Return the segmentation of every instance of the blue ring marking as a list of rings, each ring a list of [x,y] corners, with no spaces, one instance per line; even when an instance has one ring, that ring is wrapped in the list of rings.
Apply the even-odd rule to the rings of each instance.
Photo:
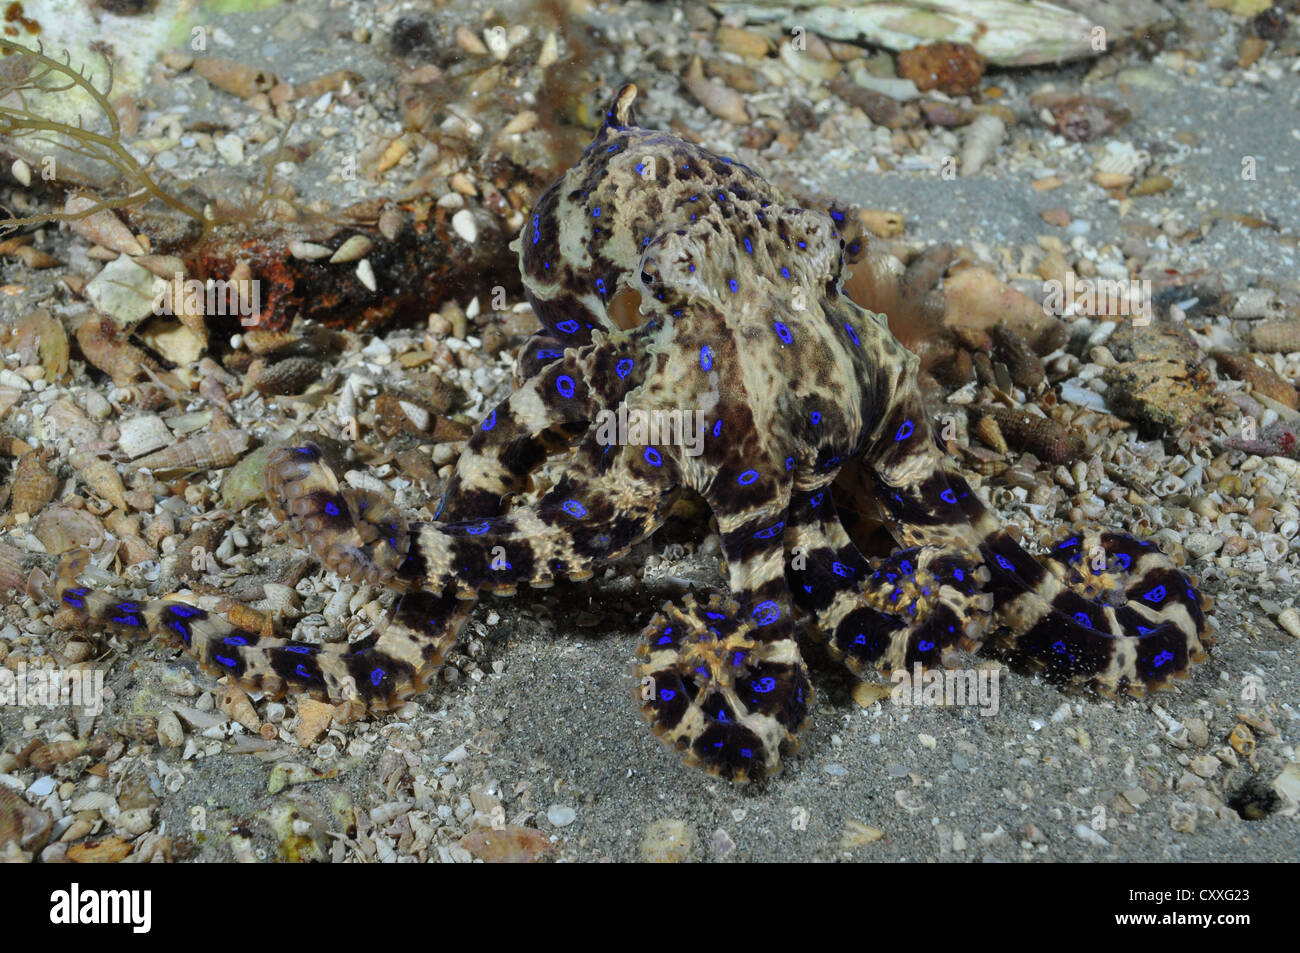
[[[111,621],[117,624],[132,626],[140,626],[142,623],[139,616],[132,614],[117,616],[112,616]]]
[[[575,332],[579,329],[579,325],[577,321],[573,319],[568,319],[564,321],[556,324],[556,329],[565,334],[570,334]]]
[[[779,521],[771,527],[754,532],[753,538],[760,539],[767,539],[772,538],[781,532],[784,526],[784,521]]]
[[[766,626],[778,620],[780,616],[780,609],[776,602],[772,601],[765,601],[756,606],[751,614],[758,626]]]
[[[811,421],[814,426],[819,425],[822,419],[822,415],[820,411],[813,411],[811,414]]]
[[[802,249],[806,249],[807,245],[805,241],[799,240],[797,243],[798,247]]]
[[[113,608],[116,609],[131,611],[138,611],[142,608],[138,603],[131,601],[123,601],[114,604]]]
[[[732,293],[738,292],[738,283],[736,279],[733,278],[728,280],[729,287]]]
[[[165,623],[167,627],[181,636],[185,643],[190,643],[190,633],[187,625],[179,620],[170,620]]]
[[[563,351],[554,349],[540,349],[536,352],[536,356],[540,359],[548,360],[563,357]]]
[[[929,652],[933,650],[936,644],[933,641],[923,640],[918,643],[918,650],[922,652]]]
[[[755,470],[751,469],[744,472],[738,476],[737,481],[741,486],[749,485],[759,478],[759,473]]]
[[[644,459],[653,466],[659,467],[662,462],[662,458],[659,452],[653,447],[647,447],[644,453]]]
[[[295,672],[297,675],[306,680],[312,680],[315,676],[310,672],[306,668],[301,662],[296,667]]]
[[[603,278],[598,278],[595,283],[596,289],[600,296],[603,297],[606,295],[606,287]]]
[[[84,599],[75,598],[71,593],[78,593],[77,589],[69,589],[64,591],[62,597],[63,601],[72,606],[79,608],[84,607]],[[79,594],[84,596],[88,589],[81,586]]]
[[[446,502],[446,496],[445,494],[441,499],[437,509],[434,515],[435,521],[439,518],[445,508]]]
[[[595,206],[592,213],[594,217],[599,218],[601,210],[599,206]]]
[[[832,565],[832,572],[839,576],[846,578],[851,575],[851,571],[840,562],[836,561]]]
[[[1076,613],[1072,616],[1075,622],[1085,627],[1089,628],[1093,627],[1089,616],[1081,611]]]
[[[311,447],[298,447],[293,449],[298,453],[304,455],[310,456],[314,454],[314,449]]]
[[[1014,565],[1004,556],[999,554],[995,557],[997,562],[1000,567],[1008,571],[1014,571]]]
[[[337,516],[341,513],[338,507],[334,502],[329,502],[325,504],[324,509],[326,513],[332,516]]]
[[[645,163],[638,163],[635,168],[635,171],[639,174],[644,174]]]
[[[795,461],[793,457],[787,457],[785,461],[785,468],[787,472],[792,469]]]
[[[748,748],[743,748],[739,751],[742,757],[752,759],[753,755],[752,749]]]
[[[1137,627],[1140,635],[1147,635],[1154,631],[1154,628],[1143,626],[1139,624]]]
[[[853,644],[862,645],[867,644],[867,638],[865,634],[861,632],[853,639]]]
[[[486,533],[490,528],[490,522],[485,520],[480,523],[472,526],[465,527],[465,532],[472,535],[480,535]]]
[[[298,654],[308,655],[313,653],[313,646],[295,644],[283,646],[284,650]]]
[[[664,635],[658,640],[656,644],[661,645],[670,644],[673,640],[671,635]]]
[[[689,272],[693,274],[695,271],[695,266],[693,263],[689,263],[688,268]]]
[[[222,640],[224,644],[239,646],[243,646],[248,644],[247,640],[241,636],[232,636],[234,635],[226,637]]]
[[[538,214],[533,216],[533,244],[537,244],[540,240],[541,235],[540,232],[540,215]]]
[[[907,560],[902,560],[899,565],[903,573],[910,575],[913,571],[912,564]]]
[[[573,379],[567,375],[560,375],[556,380],[556,388],[562,397],[568,398],[572,398],[575,392],[576,385]]]
[[[705,616],[711,620],[724,620],[727,618],[724,614],[707,611]]]
[[[562,509],[567,513],[577,518],[581,518],[587,516],[587,510],[581,503],[576,500],[571,499],[565,501],[562,505]]]
[[[959,568],[954,568],[953,573],[954,576],[957,581],[964,581],[964,572]]]
[[[743,239],[743,244],[747,252],[752,255],[753,251],[751,240],[747,237]]]
[[[789,329],[784,323],[778,321],[774,323],[774,327],[778,335],[783,342],[789,345],[792,341],[792,335]]]
[[[834,456],[829,459],[823,464],[823,468],[827,470],[833,469],[835,467],[840,463],[841,459],[839,456]]]
[[[615,368],[615,372],[619,378],[625,378],[632,369],[635,363],[629,358],[623,358],[616,363]]]
[[[1057,549],[1062,550],[1076,546],[1080,543],[1077,536],[1073,536],[1058,544]]]
[[[783,278],[789,279],[790,277],[789,269],[786,267],[782,267],[781,272]]]
[[[752,687],[754,691],[761,693],[769,693],[775,689],[776,685],[776,681],[774,677],[766,676],[753,683]]]
[[[219,655],[214,655],[214,657],[217,661],[230,668],[237,668],[239,663],[235,660],[225,656]]]
[[[714,438],[719,438],[722,427],[722,420],[720,419],[715,422],[712,433]]]
[[[1164,650],[1153,659],[1153,666],[1157,668],[1174,659],[1173,653],[1167,650]]]
[[[732,663],[734,667],[740,667],[744,659],[744,652],[739,650],[734,653]],[[710,629],[710,631],[717,635],[716,630]]]
[[[809,499],[809,504],[810,508],[816,508],[823,502],[824,496],[824,491],[823,491],[816,494]]]
[[[951,505],[956,505],[957,501],[954,491],[950,488],[940,492],[940,498]]]
[[[910,418],[905,420],[898,430],[894,439],[896,442],[904,440],[911,436],[914,431],[914,425]]]
[[[664,701],[672,701],[676,694],[675,690],[669,689],[659,689],[659,697]]]
[[[1061,655],[1068,654],[1068,649],[1066,645],[1063,641],[1056,641],[1052,647],[1054,652]]]
[[[481,427],[482,431],[490,431],[495,426],[497,418],[497,413],[495,408],[483,421]]]
[[[1167,593],[1165,586],[1163,584],[1155,587],[1143,595],[1144,599],[1155,604],[1160,604],[1165,600]]]
[[[386,676],[386,671],[382,668],[375,668],[370,675],[370,681],[373,686],[378,687],[382,682]]]
[[[704,343],[700,350],[700,364],[703,370],[707,371],[711,369],[713,362],[711,351],[708,345]]]
[[[1116,553],[1115,558],[1123,570],[1127,570],[1130,568],[1132,560],[1128,553]]]
[[[543,264],[543,270],[549,270],[551,266],[549,261],[544,261]]]

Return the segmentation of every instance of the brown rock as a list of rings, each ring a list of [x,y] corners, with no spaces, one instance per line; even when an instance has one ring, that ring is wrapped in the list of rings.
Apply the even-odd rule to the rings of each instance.
[[[977,89],[986,65],[986,60],[967,43],[937,42],[916,47],[898,54],[898,72],[900,77],[912,80],[921,92],[937,89],[949,95],[965,95]]]

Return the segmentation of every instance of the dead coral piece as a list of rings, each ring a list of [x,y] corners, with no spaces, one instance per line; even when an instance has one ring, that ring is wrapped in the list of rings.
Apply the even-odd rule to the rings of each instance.
[[[898,72],[900,77],[912,80],[920,91],[925,92],[936,88],[948,95],[966,95],[977,89],[987,62],[970,44],[949,42],[936,42],[915,47],[898,53]]]

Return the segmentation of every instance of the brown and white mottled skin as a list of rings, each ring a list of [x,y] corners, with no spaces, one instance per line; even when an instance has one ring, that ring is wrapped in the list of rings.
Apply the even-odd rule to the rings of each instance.
[[[384,709],[420,688],[438,666],[479,592],[550,586],[557,575],[579,580],[657,530],[683,489],[700,494],[718,520],[730,596],[666,606],[645,630],[638,671],[643,706],[653,728],[697,764],[737,779],[775,771],[806,718],[811,692],[795,635],[795,607],[809,618],[809,629],[856,673],[945,664],[956,648],[976,649],[987,636],[1011,658],[1039,666],[1051,677],[1108,692],[1154,688],[1206,655],[1204,599],[1158,549],[1121,534],[1075,532],[1040,563],[1002,529],[937,446],[916,385],[917,359],[893,338],[883,316],[861,308],[841,293],[844,242],[831,215],[798,208],[751,169],[670,135],[639,127],[631,110],[636,87],[626,85],[613,99],[604,125],[577,164],[540,198],[516,242],[524,284],[544,329],[520,353],[524,384],[482,421],[459,460],[435,522],[408,525],[386,500],[340,487],[322,451],[313,442],[275,452],[268,467],[267,499],[297,541],[342,575],[403,592],[388,627],[359,645],[309,647],[236,629],[224,620],[159,601],[138,606],[78,587],[65,587],[62,598],[97,619],[130,631],[171,629],[209,666],[269,691],[300,690]],[[902,549],[884,560],[860,555],[836,515],[832,483],[846,465],[868,473],[886,523]],[[698,439],[611,442],[600,416],[624,406],[630,415],[681,412],[704,423]],[[560,481],[535,503],[509,507],[533,470],[559,450],[572,451]],[[640,292],[642,323],[620,330],[607,304],[628,287]]]

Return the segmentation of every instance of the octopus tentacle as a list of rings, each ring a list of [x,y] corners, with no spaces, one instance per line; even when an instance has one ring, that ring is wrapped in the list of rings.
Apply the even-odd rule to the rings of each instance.
[[[1013,660],[1031,664],[1053,680],[1088,685],[1106,696],[1123,691],[1139,696],[1168,684],[1170,679],[1186,677],[1190,663],[1204,661],[1213,642],[1206,613],[1210,601],[1195,591],[1193,582],[1153,544],[1120,534],[1076,531],[1055,545],[1047,561],[1036,560],[1004,531],[990,531],[982,548],[993,575],[991,585],[996,600],[995,621],[1002,627],[993,644]]]
[[[73,564],[62,573],[59,601],[74,610],[87,627],[94,625],[132,637],[152,635],[183,649],[211,674],[228,676],[243,687],[281,698],[288,690],[335,702],[358,701],[368,710],[383,711],[396,707],[409,696],[422,691],[439,667],[473,606],[467,602],[422,591],[403,595],[389,619],[368,637],[352,644],[308,644],[241,627],[221,616],[177,600],[133,601],[78,585],[75,577],[80,568]]]
[[[743,613],[739,604],[715,595],[703,606],[688,594],[680,607],[667,602],[642,633],[637,670],[643,712],[655,733],[684,754],[687,762],[739,782],[778,771],[782,752],[792,750],[805,718],[810,693],[803,664],[792,639],[770,640],[759,637],[757,620]]]
[[[426,587],[441,591],[450,585],[465,599],[482,589],[510,595],[521,583],[541,589],[552,585],[557,574],[579,581],[590,577],[596,562],[616,558],[660,526],[678,493],[657,485],[661,475],[652,471],[671,462],[666,459],[651,465],[640,447],[604,445],[593,435],[581,444],[560,481],[535,504],[516,508],[506,515],[465,521],[416,524],[411,529],[411,561],[418,565]]]
[[[798,496],[791,509],[792,528],[786,550],[799,549],[790,564],[791,587],[800,606],[814,617],[814,628],[828,643],[829,651],[862,678],[871,666],[886,676],[894,669],[949,664],[955,647],[970,651],[978,649],[992,600],[980,591],[987,574],[978,563],[957,552],[929,545],[899,551],[887,558],[867,560],[857,550],[840,523],[829,495],[823,490]]]
[[[601,410],[624,399],[644,378],[647,362],[635,360],[637,334],[621,333],[601,343],[558,353],[549,363],[488,414],[475,429],[457,463],[435,518],[450,521],[497,515],[502,510],[502,499],[524,488],[528,476],[552,454],[565,449],[586,432]]]
[[[1060,558],[1052,561],[1055,572],[1032,556],[1002,527],[962,477],[953,471],[922,429],[914,403],[900,402],[884,429],[897,425],[896,440],[881,453],[894,473],[908,473],[905,485],[887,483],[878,468],[879,498],[896,536],[924,541],[959,540],[962,547],[978,549],[991,578],[986,590],[994,597],[994,623],[1002,629],[995,644],[1012,659],[1034,664],[1056,680],[1088,685],[1105,694],[1125,690],[1138,695],[1185,674],[1190,663],[1205,659],[1208,634],[1203,602],[1190,581],[1156,546],[1116,534],[1094,534],[1069,546],[1066,563],[1077,547],[1099,550],[1115,561],[1114,578],[1105,580],[1113,604],[1100,603],[1088,593],[1086,585],[1063,572]]]

